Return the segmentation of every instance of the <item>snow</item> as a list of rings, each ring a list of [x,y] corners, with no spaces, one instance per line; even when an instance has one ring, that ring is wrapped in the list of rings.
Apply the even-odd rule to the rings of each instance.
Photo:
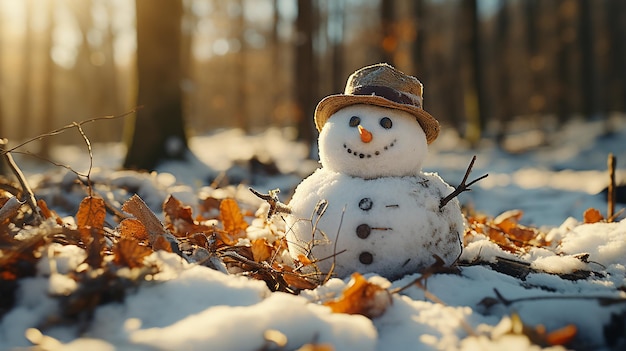
[[[33,342],[48,350],[259,350],[295,350],[306,344],[329,344],[336,350],[541,350],[525,333],[515,333],[517,315],[527,327],[545,326],[547,333],[572,324],[578,329],[573,344],[578,349],[623,350],[626,273],[626,222],[582,224],[582,211],[593,206],[605,214],[606,200],[599,192],[606,186],[606,153],[613,152],[618,158],[618,181],[624,181],[626,153],[626,123],[622,119],[612,136],[601,136],[602,122],[574,122],[552,137],[556,145],[513,156],[486,145],[476,150],[462,148],[453,134],[442,134],[432,147],[423,169],[436,171],[451,183],[460,180],[473,153],[479,157],[472,175],[491,174],[460,197],[461,202],[493,216],[516,207],[525,212],[520,222],[541,227],[552,242],[551,246],[534,248],[520,255],[506,252],[479,234],[465,247],[458,273],[434,274],[422,281],[428,292],[414,285],[392,295],[392,303],[381,316],[371,319],[362,316],[334,313],[320,302],[339,296],[351,278],[331,279],[322,286],[295,296],[269,291],[264,282],[187,263],[176,255],[158,251],[147,258],[161,269],[152,280],[128,291],[124,300],[100,305],[85,330],[63,323],[47,329],[45,324],[59,316],[59,302],[48,293],[67,293],[76,287],[61,275],[77,269],[85,254],[78,246],[52,244],[41,256],[36,277],[21,279],[15,306],[0,320],[0,350],[28,348]],[[187,167],[168,165],[165,171],[147,175],[114,170],[120,163],[119,145],[93,145],[97,167],[92,176],[96,190],[118,205],[135,189],[157,214],[163,199],[172,190],[187,201],[208,194],[218,197],[233,196],[261,211],[268,211],[242,186],[207,187],[207,178],[227,169],[256,152],[276,161],[289,175],[250,177],[245,166],[240,168],[244,180],[262,192],[279,187],[286,202],[296,184],[315,169],[315,164],[304,160],[307,149],[275,130],[250,137],[238,131],[224,131],[192,139],[191,146],[200,160]],[[40,186],[36,193],[51,198],[62,195],[70,206],[55,208],[62,216],[74,214],[80,198],[65,190],[77,177],[64,169],[45,174],[33,166],[29,181]],[[486,264],[469,264],[479,259],[496,265],[502,258],[522,262],[533,269],[522,279],[500,272]],[[60,159],[78,169],[89,163],[82,148],[64,149]],[[380,276],[367,274],[369,281],[395,289],[407,286],[421,275],[415,273],[390,282]],[[276,221],[270,230],[257,223],[249,229],[250,236],[261,237],[285,230],[284,222]],[[551,273],[573,272],[582,269],[594,272],[585,278],[569,280]],[[621,303],[606,303],[611,299],[621,299]],[[510,303],[501,301],[495,291]],[[590,255],[581,261],[580,254]],[[44,185],[57,184],[55,189]]]

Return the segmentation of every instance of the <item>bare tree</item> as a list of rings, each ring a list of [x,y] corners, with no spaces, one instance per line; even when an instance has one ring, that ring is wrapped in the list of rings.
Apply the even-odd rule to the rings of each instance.
[[[153,170],[163,161],[170,159],[184,159],[188,151],[188,145],[185,132],[182,107],[183,101],[181,86],[182,73],[181,64],[181,21],[183,13],[182,0],[160,2],[157,7],[151,0],[136,0],[137,29],[138,105],[144,106],[137,112],[130,146],[124,164],[125,168]]]
[[[394,65],[394,56],[398,41],[397,34],[395,30],[395,1],[391,0],[382,0],[380,6],[382,36],[381,45],[381,57],[382,61]]]
[[[0,95],[0,139],[4,138],[6,137],[4,127],[4,120],[3,101],[1,93]],[[0,157],[0,175],[7,175],[6,170],[5,159],[4,157]],[[2,67],[2,51],[3,45],[2,40],[2,36],[0,35],[0,63],[0,67]],[[0,70],[0,81],[2,81],[2,70]],[[2,26],[0,26],[0,34],[2,33]]]
[[[313,47],[313,36],[315,24],[314,8],[313,1],[307,0],[298,0],[298,12],[296,20],[296,32],[295,75],[297,83],[295,84],[296,94],[296,100],[299,106],[298,121],[298,138],[312,145],[314,138],[313,118],[312,118],[317,101],[317,95],[316,93],[318,85]]]

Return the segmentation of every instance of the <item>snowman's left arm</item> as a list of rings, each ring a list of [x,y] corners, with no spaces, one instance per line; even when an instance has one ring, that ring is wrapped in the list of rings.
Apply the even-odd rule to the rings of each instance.
[[[439,208],[440,210],[450,201],[457,196],[463,192],[472,190],[468,187],[487,177],[488,173],[474,180],[467,184],[466,183],[468,177],[473,167],[474,163],[476,159],[476,155],[474,155],[469,165],[462,181],[454,190],[451,194],[445,197],[440,200]]]
[[[255,195],[268,203],[270,207],[268,214],[268,219],[270,219],[273,215],[277,213],[281,213],[290,214],[291,212],[291,208],[285,204],[284,204],[279,200],[278,195],[280,191],[279,189],[269,190],[267,194],[263,194],[250,187],[249,190]]]

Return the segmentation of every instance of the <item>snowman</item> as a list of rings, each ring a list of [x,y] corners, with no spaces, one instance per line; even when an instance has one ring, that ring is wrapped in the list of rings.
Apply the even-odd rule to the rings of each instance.
[[[301,262],[311,261],[322,279],[329,272],[338,277],[346,277],[354,272],[379,274],[391,279],[421,270],[436,263],[438,257],[447,265],[453,264],[462,252],[461,236],[464,229],[464,219],[456,197],[441,207],[441,200],[455,190],[434,173],[421,172],[421,167],[427,155],[427,146],[439,136],[439,122],[422,109],[422,84],[414,77],[405,74],[386,64],[377,64],[357,70],[348,79],[344,94],[332,95],[320,101],[315,112],[315,124],[320,133],[318,141],[321,167],[298,185],[288,205],[290,213],[285,219],[287,223],[287,238],[290,255]]]

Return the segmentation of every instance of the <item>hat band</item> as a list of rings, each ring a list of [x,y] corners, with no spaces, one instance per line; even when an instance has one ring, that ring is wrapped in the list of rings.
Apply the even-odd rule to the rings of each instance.
[[[373,95],[378,96],[397,103],[404,104],[413,105],[419,107],[421,107],[419,102],[416,102],[406,95],[396,90],[386,86],[364,85],[366,86],[358,86],[353,89],[352,94],[355,95]]]

